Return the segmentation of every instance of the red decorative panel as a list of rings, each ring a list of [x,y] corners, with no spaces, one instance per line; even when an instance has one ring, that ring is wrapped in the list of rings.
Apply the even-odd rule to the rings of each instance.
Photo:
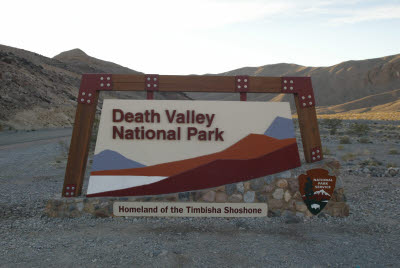
[[[146,74],[145,77],[145,90],[148,91],[158,91],[159,89],[159,75],[157,74]]]
[[[87,197],[114,196],[130,196],[151,195],[166,194],[170,193],[191,191],[210,188],[252,179],[267,175],[276,173],[301,166],[300,159],[298,153],[297,143],[294,140],[290,145],[284,146],[280,149],[269,154],[257,158],[247,159],[222,159],[198,166],[192,169],[172,175],[165,179],[157,182],[128,188],[124,189],[107,191],[93,194],[88,194]],[[108,171],[99,171],[103,173]]]
[[[319,147],[314,147],[316,148],[312,148],[311,153],[311,162],[314,162],[322,160],[323,157],[321,148]]]
[[[94,100],[94,96],[97,90],[112,90],[112,75],[110,74],[83,74],[82,77],[79,94],[78,95],[78,101],[79,103],[88,104],[92,104]]]
[[[315,106],[315,99],[311,81],[311,77],[282,77],[281,86],[281,92],[284,93],[289,93],[298,94],[300,105],[302,108]]]
[[[235,90],[238,92],[248,92],[249,90],[249,76],[235,76]]]
[[[67,184],[65,188],[65,197],[74,197],[76,193],[76,184]]]

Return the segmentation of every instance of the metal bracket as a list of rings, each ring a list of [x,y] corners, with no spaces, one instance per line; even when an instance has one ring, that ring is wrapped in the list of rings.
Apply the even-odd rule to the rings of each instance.
[[[311,78],[309,77],[282,77],[281,84],[281,92],[283,93],[287,93],[298,94],[300,105],[301,108],[312,107],[316,106],[315,105],[315,101],[314,92],[312,87]]]
[[[65,188],[65,197],[74,197],[76,193],[76,184],[67,184]]]
[[[312,147],[311,154],[311,162],[314,162],[319,161],[323,159],[323,156],[322,151],[320,147],[314,147],[313,149]]]
[[[245,76],[241,75],[243,76],[235,76],[235,88],[236,92],[248,92],[249,90],[249,76]]]
[[[148,91],[158,91],[159,89],[159,75],[157,74],[146,74],[145,77],[145,90]]]
[[[94,94],[95,96],[96,91],[105,90],[112,90],[113,86],[112,79],[112,74],[83,74],[82,77],[80,88],[78,96],[78,103],[87,104],[92,104],[94,101]]]

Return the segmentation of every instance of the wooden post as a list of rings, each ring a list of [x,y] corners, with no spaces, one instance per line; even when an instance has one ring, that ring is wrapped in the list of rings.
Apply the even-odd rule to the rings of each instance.
[[[93,103],[90,105],[79,103],[78,102],[70,146],[63,188],[62,195],[68,197],[81,195],[82,187],[85,173],[92,130],[95,117],[99,94],[99,91],[95,91],[94,93]],[[70,188],[74,186],[74,190]]]
[[[314,162],[322,160],[323,156],[321,143],[315,107],[315,99],[311,79],[310,77],[282,77],[281,84],[281,92],[287,94],[293,94],[297,111],[299,124],[302,140],[305,158],[306,162]]]
[[[300,106],[299,95],[295,93],[294,97],[297,113],[303,147],[305,159],[308,163],[317,161],[322,159],[322,151],[320,135],[316,113],[315,107],[307,107],[305,108]],[[314,156],[312,155],[314,151]]]

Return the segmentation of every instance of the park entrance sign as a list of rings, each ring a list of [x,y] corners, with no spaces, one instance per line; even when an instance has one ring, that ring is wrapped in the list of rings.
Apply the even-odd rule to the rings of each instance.
[[[67,198],[81,195],[88,154],[90,139],[100,91],[147,91],[147,100],[138,101],[128,100],[104,100],[93,164],[90,176],[87,196],[132,196],[153,195],[198,190],[243,181],[297,167],[300,163],[290,111],[288,103],[280,103],[244,102],[248,93],[269,93],[290,94],[294,96],[299,123],[305,160],[309,162],[319,161],[323,158],[315,108],[315,100],[310,77],[260,77],[238,76],[195,76],[84,74],[82,78],[62,195]],[[239,92],[241,102],[173,101],[153,101],[154,92]]]
[[[155,195],[198,190],[230,184],[280,172],[300,166],[300,162],[289,103],[285,102],[226,102],[214,101],[104,100],[98,136],[87,195],[88,197],[105,196],[132,196]]]

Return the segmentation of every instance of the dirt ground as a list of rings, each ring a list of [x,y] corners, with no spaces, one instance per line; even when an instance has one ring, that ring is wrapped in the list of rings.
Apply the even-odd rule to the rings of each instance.
[[[345,121],[333,135],[328,122],[321,122],[321,135],[325,153],[340,160],[343,167],[343,181],[350,210],[350,216],[345,218],[333,218],[322,213],[318,217],[304,218],[298,223],[288,223],[284,217],[244,219],[204,218],[94,218],[90,217],[74,218],[49,218],[42,213],[47,200],[60,195],[65,169],[70,129],[58,130],[41,130],[37,132],[0,132],[0,267],[77,267],[99,267],[142,266],[149,267],[343,267],[400,267],[400,197],[400,174],[393,176],[387,174],[389,167],[400,167],[400,133],[399,122]],[[355,123],[369,126],[355,128]]]

